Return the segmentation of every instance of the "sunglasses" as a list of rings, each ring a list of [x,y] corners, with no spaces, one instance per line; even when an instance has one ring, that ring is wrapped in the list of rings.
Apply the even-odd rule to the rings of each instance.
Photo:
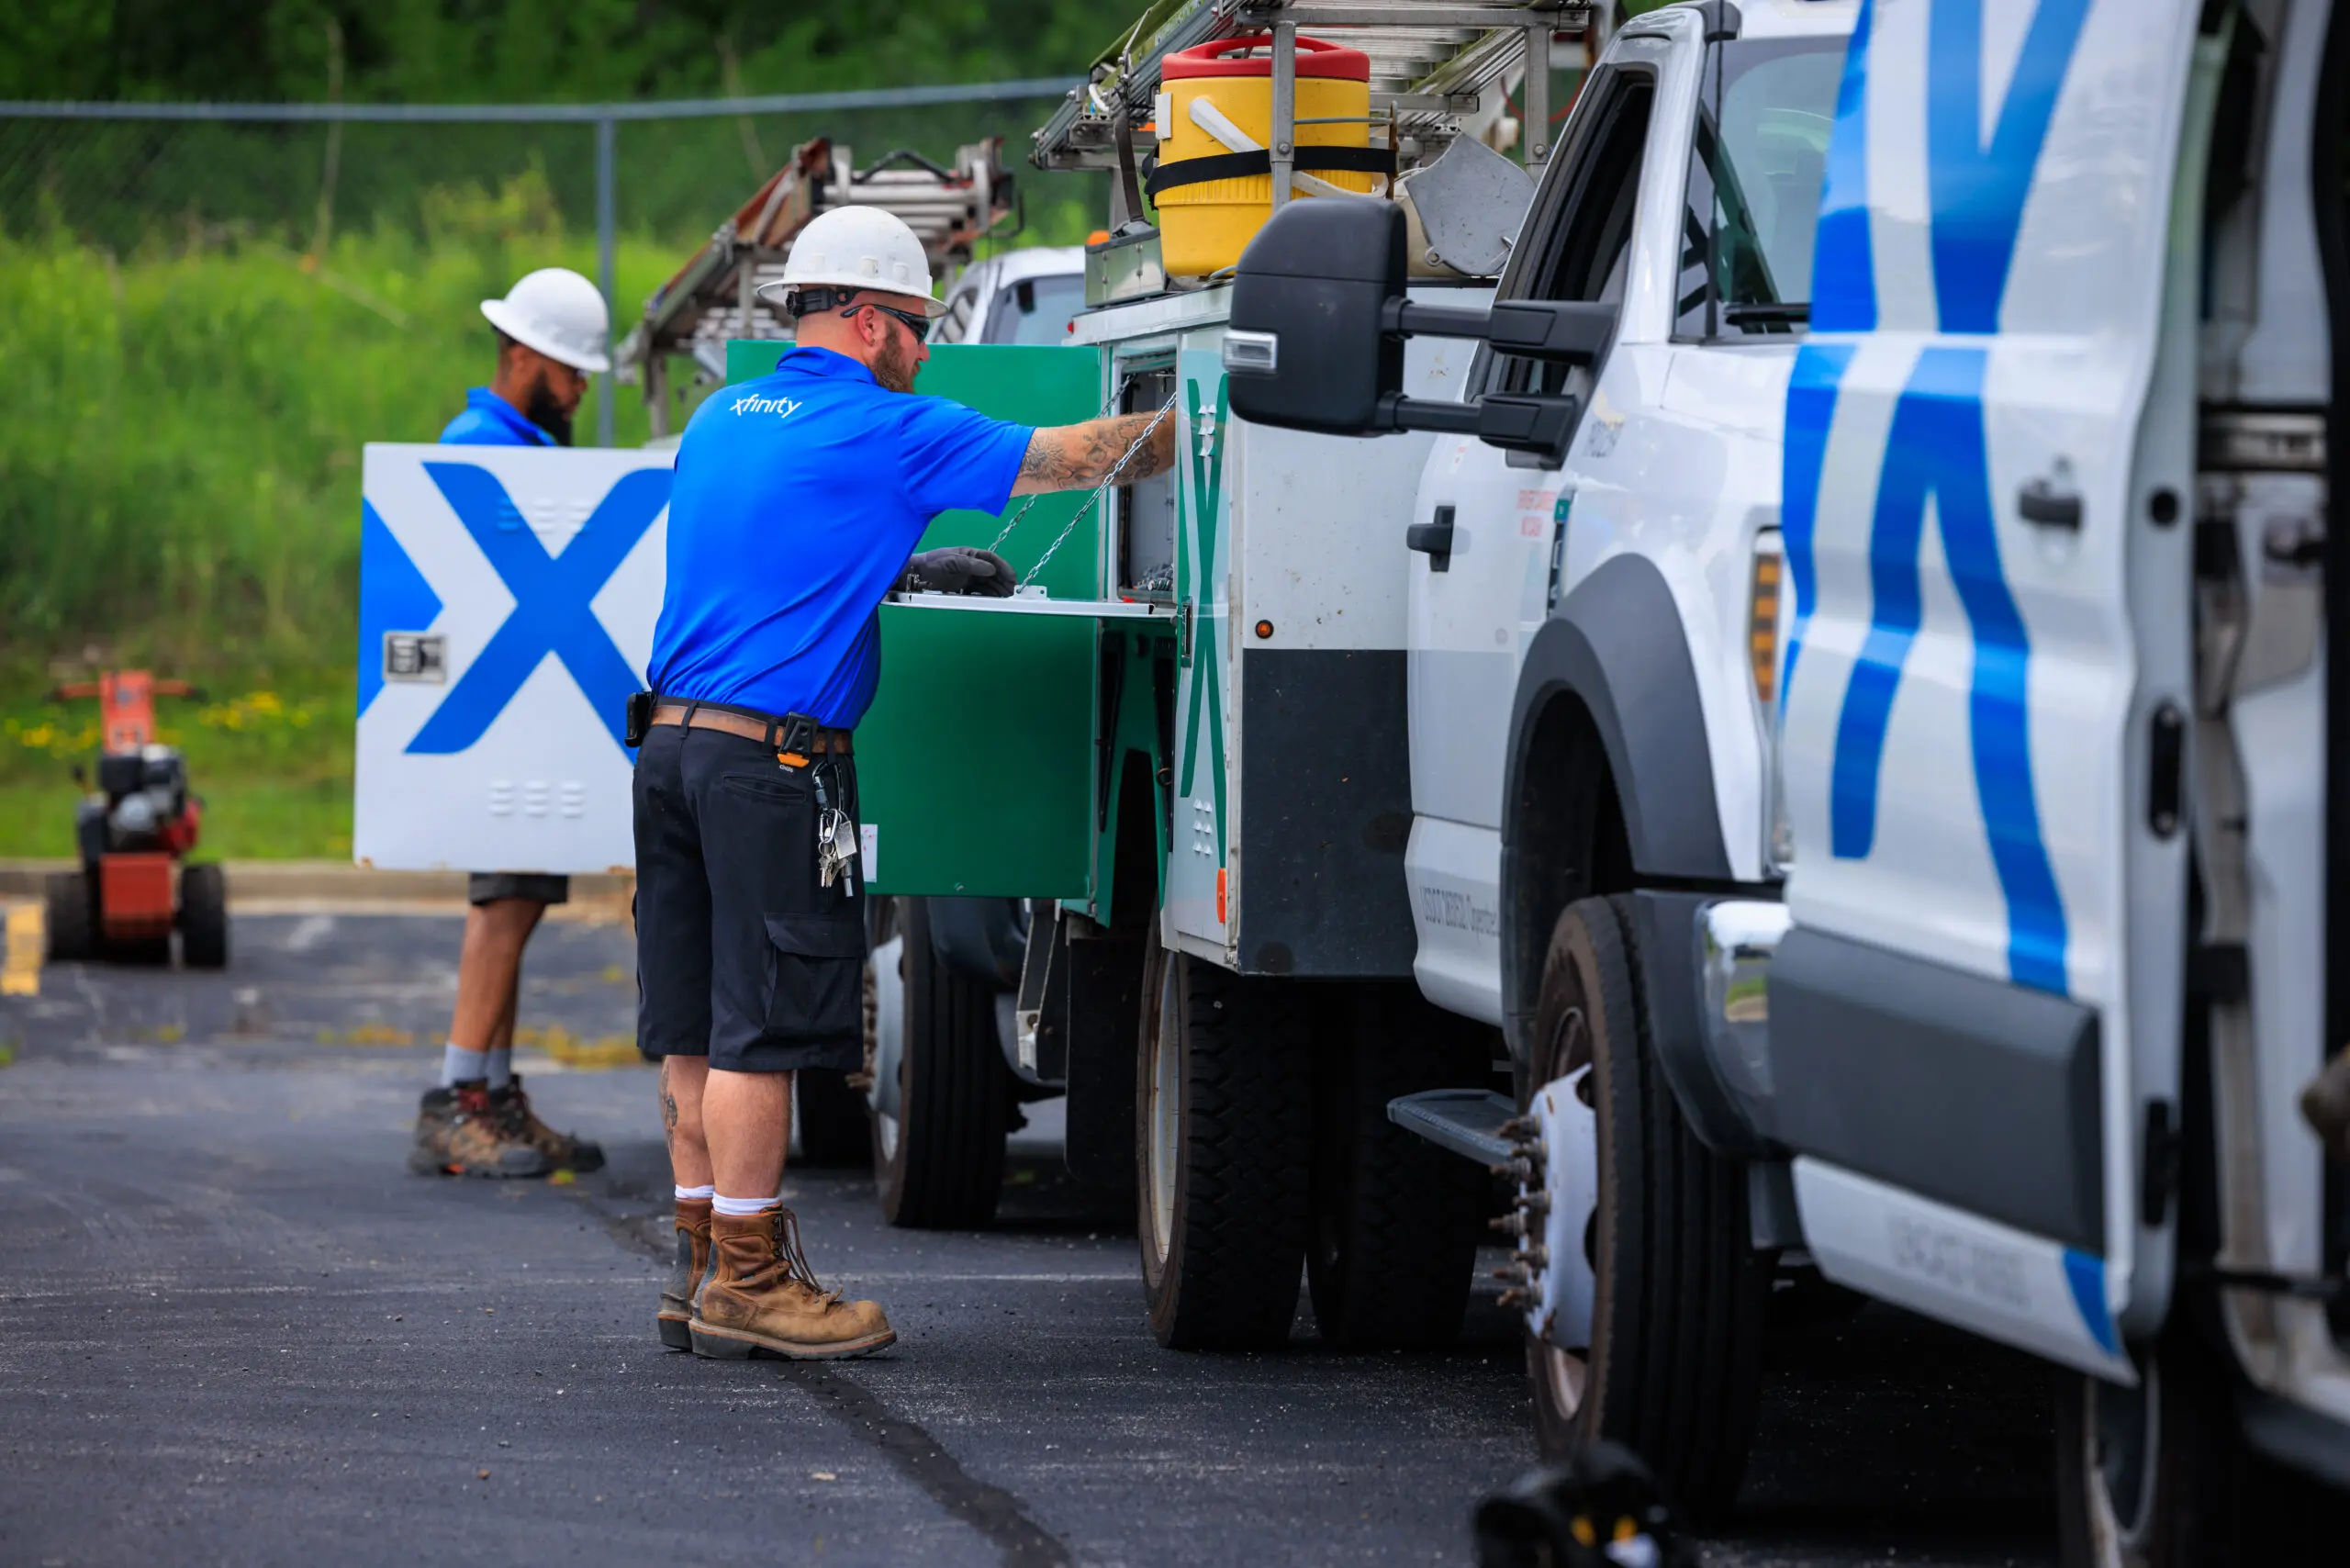
[[[913,334],[918,342],[926,341],[931,325],[930,319],[925,316],[872,302],[866,302],[849,307],[839,313],[845,318],[853,318],[859,310],[869,308],[894,319],[904,324]]]

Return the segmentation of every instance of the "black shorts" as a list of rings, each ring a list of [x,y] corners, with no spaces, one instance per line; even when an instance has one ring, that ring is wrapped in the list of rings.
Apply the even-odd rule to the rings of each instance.
[[[815,840],[818,809],[811,769],[786,769],[761,742],[719,731],[655,725],[638,753],[633,779],[641,1051],[647,1057],[707,1056],[713,1068],[739,1071],[781,1071],[808,1068],[856,1070],[863,1058],[864,895],[850,893],[848,877],[819,888]],[[854,761],[845,756],[818,757],[831,802],[855,814]]]
[[[546,904],[561,904],[568,902],[569,879],[567,875],[505,872],[474,872],[468,878],[468,902],[476,905],[505,900],[521,899]]]

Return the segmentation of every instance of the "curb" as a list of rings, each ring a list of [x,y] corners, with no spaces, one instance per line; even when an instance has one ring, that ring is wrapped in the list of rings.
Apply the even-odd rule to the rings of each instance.
[[[399,871],[331,861],[233,860],[223,863],[233,909],[247,913],[324,911],[404,913],[460,911],[465,906],[466,873],[460,871]],[[632,872],[575,874],[571,879],[572,902],[550,910],[550,918],[624,919],[635,885]],[[49,875],[77,869],[77,862],[62,858],[0,858],[0,897],[42,897]]]

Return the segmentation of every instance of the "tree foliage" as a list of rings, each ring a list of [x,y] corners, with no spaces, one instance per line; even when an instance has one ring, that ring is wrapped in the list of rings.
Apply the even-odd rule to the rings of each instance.
[[[1079,0],[791,0],[785,5],[719,0],[18,0],[0,11],[0,97],[302,101],[326,98],[336,54],[342,56],[342,96],[356,102],[567,102],[802,91],[1077,73],[1125,16]]]

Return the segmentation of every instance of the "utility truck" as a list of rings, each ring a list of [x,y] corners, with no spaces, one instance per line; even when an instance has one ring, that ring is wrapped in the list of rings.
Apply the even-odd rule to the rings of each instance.
[[[1564,429],[1546,455],[1572,494],[1556,597],[1510,679],[1498,812],[1500,996],[1528,1111],[1511,1128],[1523,1188],[1538,1411],[1560,1432],[1628,1436],[1696,1503],[1725,1501],[1749,1396],[1757,1260],[1800,1248],[1830,1281],[2043,1356],[2077,1374],[2057,1406],[2059,1516],[2070,1563],[2339,1562],[2350,1464],[2350,1185],[2301,1120],[2295,1096],[2344,1039],[2350,937],[2336,854],[2350,796],[2326,788],[2342,732],[2330,610],[2344,593],[2326,524],[2349,270],[2350,20],[2322,0],[1879,1],[1840,50],[1815,229],[1774,251],[1766,180],[1737,156],[1739,85],[1803,6],[1702,5],[1651,14],[1616,39],[1569,132],[1570,162],[1649,38],[1704,43],[1694,152],[1659,165],[1672,67],[1654,95],[1626,286],[1611,312],[1539,279],[1578,179],[1554,170],[1491,314],[1469,322],[1411,303],[1394,215],[1322,204],[1278,214],[1241,263],[1225,341],[1234,409],[1253,421],[1320,431]],[[1393,359],[1422,333],[1473,335],[1491,350],[1468,407],[1415,408]],[[1496,482],[1449,480],[1440,449],[1420,485],[1421,527],[1506,520]],[[1424,763],[1457,778],[1487,750],[1427,751],[1414,711],[1415,803]],[[1645,244],[1681,215],[1697,285]],[[1725,323],[1799,340],[1718,349]],[[1724,510],[1708,531],[1688,498],[1710,490]]]
[[[1552,49],[1580,64],[1581,8],[1506,6],[1361,10],[1303,4],[1155,10],[1036,138],[1037,161],[1113,168],[1111,237],[1089,250],[1091,298],[1072,334],[1096,350],[1102,402],[1176,420],[1178,470],[1069,522],[1091,554],[1090,598],[1055,589],[990,602],[909,596],[886,613],[970,627],[1021,619],[1081,627],[1050,663],[1000,682],[998,737],[968,765],[1028,778],[1039,807],[979,819],[993,847],[1069,871],[1033,922],[1013,1046],[1032,1071],[1067,1084],[1071,1167],[1132,1160],[1148,1321],[1172,1347],[1263,1347],[1290,1334],[1302,1261],[1319,1332],[1341,1345],[1431,1345],[1458,1328],[1501,1166],[1541,1443],[1554,1453],[1602,1433],[1639,1447],[1685,1506],[1718,1508],[1735,1493],[1752,1422],[1766,1297],[1791,1252],[1706,1050],[1695,929],[1709,902],[1770,905],[1778,882],[1767,762],[1779,660],[1781,410],[1804,328],[1814,225],[1854,3],[1674,6],[1625,25],[1605,49],[1551,146]],[[962,816],[903,817],[862,733],[860,760],[883,888],[934,892]],[[1167,257],[1199,253],[1201,213],[1175,200],[1201,174],[1270,182],[1272,219],[1237,269],[1185,278]],[[1358,45],[1371,92],[1360,115],[1303,111],[1304,78]],[[1312,148],[1303,128],[1353,120],[1393,165]],[[1507,93],[1527,164],[1499,157],[1472,128]],[[1199,67],[1264,55],[1270,112]],[[1018,518],[933,543],[1019,540]]]

